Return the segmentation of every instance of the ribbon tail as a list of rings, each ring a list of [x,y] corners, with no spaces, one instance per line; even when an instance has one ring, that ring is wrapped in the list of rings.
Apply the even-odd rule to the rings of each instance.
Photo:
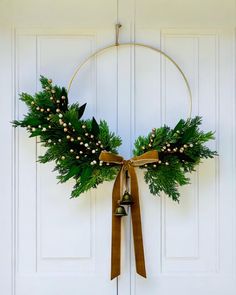
[[[121,254],[121,218],[115,216],[114,213],[116,209],[118,200],[120,199],[121,189],[121,176],[122,170],[121,168],[115,180],[114,187],[113,185],[112,200],[112,229],[111,260],[111,280],[115,278],[120,275]]]
[[[136,272],[140,275],[146,278],[146,273],[145,260],[143,242],[142,232],[140,208],[139,199],[138,183],[137,176],[135,170],[133,166],[129,166],[128,170],[129,170],[131,185],[131,193],[134,203],[131,207],[132,221],[133,234],[134,246],[135,255],[136,267]]]

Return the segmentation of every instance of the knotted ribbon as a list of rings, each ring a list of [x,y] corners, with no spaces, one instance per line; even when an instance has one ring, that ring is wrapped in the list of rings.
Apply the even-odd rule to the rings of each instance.
[[[114,215],[116,209],[122,194],[123,194],[123,180],[126,176],[126,173],[128,173],[130,178],[130,190],[133,202],[134,202],[131,207],[131,211],[133,234],[134,247],[136,267],[136,272],[140,275],[146,278],[146,273],[144,251],[142,234],[141,217],[139,199],[138,182],[135,167],[141,166],[147,164],[154,163],[158,161],[158,153],[156,150],[152,150],[145,153],[139,156],[134,157],[129,160],[124,160],[123,157],[106,151],[102,151],[99,157],[99,160],[107,163],[111,163],[121,165],[121,167],[117,176],[114,183],[112,195],[112,232],[111,255],[111,280],[120,275],[121,241],[121,218]]]

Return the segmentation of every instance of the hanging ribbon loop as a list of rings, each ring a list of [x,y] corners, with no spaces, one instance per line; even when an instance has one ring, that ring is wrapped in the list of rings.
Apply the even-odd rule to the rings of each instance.
[[[138,180],[136,173],[135,168],[147,164],[154,163],[158,161],[158,153],[156,150],[152,150],[145,153],[139,156],[131,158],[130,160],[126,160],[121,156],[108,152],[102,151],[99,157],[99,160],[108,163],[112,163],[122,165],[117,176],[114,183],[112,195],[112,233],[111,256],[111,279],[112,279],[120,275],[121,239],[121,218],[115,216],[114,214],[115,210],[123,192],[123,180],[126,176],[126,172],[127,170],[130,177],[131,192],[132,198],[134,202],[131,207],[132,224],[135,256],[136,266],[136,272],[140,275],[146,278],[145,258],[144,253],[142,233],[141,216],[139,200]]]

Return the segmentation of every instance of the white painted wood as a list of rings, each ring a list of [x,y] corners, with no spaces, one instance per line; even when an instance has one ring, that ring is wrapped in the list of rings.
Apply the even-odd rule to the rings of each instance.
[[[0,287],[1,293],[8,295],[12,294],[14,277],[12,272],[14,260],[13,247],[12,248],[13,236],[14,211],[12,199],[14,191],[12,179],[13,179],[13,165],[14,161],[12,144],[14,137],[14,133],[9,123],[14,117],[13,111],[14,109],[13,98],[12,94],[14,89],[12,89],[12,54],[11,47],[12,38],[10,26],[1,26],[0,29],[0,78],[0,85],[1,91],[0,108],[2,111],[0,118],[0,133],[1,137],[0,144],[0,159],[2,167],[0,181],[0,258]]]
[[[235,4],[233,0],[219,1],[159,1],[119,0],[118,6],[116,1],[101,0],[97,1],[60,1],[56,4],[46,1],[20,1],[1,1],[0,6],[0,83],[1,89],[0,106],[3,111],[0,118],[1,152],[2,173],[0,180],[0,293],[5,295],[94,294],[120,294],[124,295],[155,294],[168,295],[172,293],[179,295],[236,294],[236,269],[235,170]],[[26,109],[18,100],[18,93],[22,91],[33,93],[39,89],[38,77],[41,73],[52,78],[55,82],[66,86],[76,66],[91,52],[115,41],[113,26],[118,18],[123,24],[120,41],[136,40],[160,47],[173,57],[183,69],[189,79],[193,95],[193,115],[200,114],[203,118],[203,129],[216,131],[216,140],[208,145],[218,150],[221,157],[203,162],[191,177],[192,184],[181,189],[181,201],[179,205],[172,202],[163,195],[159,198],[151,195],[143,179],[142,172],[138,172],[140,192],[145,253],[148,278],[144,280],[135,273],[130,216],[122,221],[122,274],[118,280],[109,281],[110,265],[111,204],[112,183],[105,183],[76,200],[69,200],[68,196],[73,182],[57,185],[56,174],[51,172],[53,165],[43,165],[36,163],[36,157],[44,151],[36,141],[28,138],[24,130],[13,131],[8,121],[22,116]],[[187,94],[185,86],[179,74],[173,66],[158,55],[145,49],[120,48],[108,52],[86,65],[71,89],[70,101],[88,102],[88,108],[84,116],[107,120],[112,131],[117,132],[124,140],[119,152],[126,158],[131,157],[133,142],[137,136],[165,123],[173,126],[181,116],[187,118]]]
[[[159,200],[152,200],[155,198],[145,189],[141,196],[145,201],[144,207],[148,206],[147,197],[153,202],[152,213],[145,215],[145,208],[143,214],[144,240],[146,247],[148,277],[146,281],[134,274],[132,289],[132,294],[142,294],[148,289],[151,294],[169,294],[173,291],[177,294],[222,294],[226,289],[228,294],[235,294],[235,254],[232,247],[235,243],[235,221],[234,217],[235,207],[233,188],[234,167],[232,163],[233,153],[229,151],[225,153],[224,146],[231,149],[234,144],[234,135],[223,131],[226,123],[234,127],[233,91],[233,64],[229,65],[226,60],[234,59],[232,50],[234,39],[233,31],[209,31],[179,30],[162,30],[162,48],[176,59],[189,78],[194,99],[193,114],[200,114],[203,118],[203,130],[216,130],[216,140],[208,144],[210,147],[219,151],[221,157],[202,162],[196,173],[191,176],[192,184],[181,189],[181,198],[179,206],[164,196]],[[186,107],[186,92],[171,65],[162,60],[162,81],[161,85],[162,101],[162,120],[172,126],[179,120],[179,112],[183,118]],[[228,167],[227,177],[224,171],[224,164]],[[154,116],[154,110],[150,109],[150,116]],[[157,208],[161,200],[161,213]],[[156,238],[159,233],[160,241],[156,242]],[[152,79],[155,81],[159,77],[154,75]],[[221,227],[227,224],[227,231]],[[224,105],[224,115],[220,106]],[[224,136],[224,144],[221,140],[222,135]],[[221,154],[223,149],[224,156],[224,161]],[[226,162],[221,166],[221,160]],[[222,213],[224,207],[227,213]],[[227,113],[227,120],[223,119]],[[228,183],[227,187],[221,183]],[[230,90],[224,91],[225,87]],[[141,85],[138,80],[136,84]],[[224,93],[228,93],[227,98]],[[225,206],[229,206],[227,210]]]
[[[88,294],[94,294],[98,288],[105,294],[116,294],[116,281],[109,281],[110,262],[109,248],[110,234],[110,211],[111,199],[101,191],[99,195],[94,190],[75,200],[69,200],[73,181],[62,185],[57,185],[56,173],[52,173],[53,164],[47,165],[35,164],[36,157],[43,152],[39,142],[37,145],[35,140],[28,139],[24,131],[19,130],[18,164],[17,221],[16,235],[17,239],[16,248],[17,257],[16,282],[17,294],[23,295],[30,290],[35,294],[41,294],[46,290],[60,295],[77,289]],[[94,50],[96,39],[94,33],[86,34],[82,32],[72,35],[56,33],[32,34],[22,30],[16,33],[17,44],[16,49],[16,62],[17,66],[16,75],[17,94],[23,91],[34,93],[39,87],[38,80],[40,73],[53,78],[55,83],[67,84],[75,67],[83,58]],[[94,75],[95,63],[93,62],[85,67],[70,93],[70,102],[78,101],[82,103],[88,101],[87,117],[91,117],[95,113],[99,97],[96,93],[96,75]],[[98,67],[98,73],[100,77],[104,77],[103,69]],[[25,112],[25,108],[21,103],[19,117]],[[113,89],[116,84],[116,79],[107,88]],[[112,127],[116,131],[115,120]],[[97,207],[96,199],[100,199]],[[54,75],[57,70],[60,75]],[[29,143],[28,148],[23,147]]]

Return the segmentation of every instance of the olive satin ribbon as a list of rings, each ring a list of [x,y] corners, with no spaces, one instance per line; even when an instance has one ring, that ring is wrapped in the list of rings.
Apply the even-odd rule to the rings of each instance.
[[[140,275],[146,278],[146,273],[144,251],[142,234],[141,217],[139,200],[138,181],[135,169],[135,167],[141,166],[147,164],[153,163],[158,161],[158,153],[156,150],[152,150],[145,153],[139,156],[131,158],[130,160],[126,160],[121,156],[108,152],[102,151],[99,157],[99,160],[107,163],[111,163],[121,165],[121,167],[117,176],[114,183],[112,195],[112,233],[111,256],[111,280],[120,275],[121,241],[121,218],[114,215],[114,213],[118,205],[120,199],[123,193],[123,179],[126,178],[126,172],[128,172],[130,178],[131,194],[133,202],[131,209],[133,236],[135,257],[136,265],[136,272]]]

